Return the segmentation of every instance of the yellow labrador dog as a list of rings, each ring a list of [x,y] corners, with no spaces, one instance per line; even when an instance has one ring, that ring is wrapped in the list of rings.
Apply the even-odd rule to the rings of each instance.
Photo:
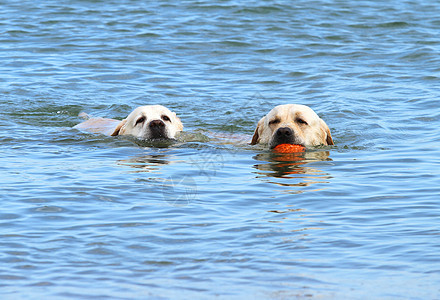
[[[183,124],[174,112],[163,106],[159,105],[149,105],[147,106],[142,106],[137,108],[128,115],[127,118],[121,121],[112,119],[100,118],[91,118],[82,123],[78,124],[74,128],[94,133],[102,133],[110,136],[125,135],[133,136],[139,139],[147,140],[152,139],[174,139],[177,133],[183,130]]]
[[[260,144],[268,144],[271,149],[280,144],[297,144],[309,147],[323,145],[334,145],[330,131],[327,125],[312,109],[304,105],[289,104],[285,105],[280,105],[275,107],[265,116],[259,121],[250,145]]]

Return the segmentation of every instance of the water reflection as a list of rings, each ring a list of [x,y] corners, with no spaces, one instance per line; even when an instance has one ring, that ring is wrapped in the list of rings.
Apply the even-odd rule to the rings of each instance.
[[[179,161],[169,154],[165,153],[158,154],[150,154],[117,161],[118,165],[126,166],[135,169],[129,173],[156,173],[145,176],[139,175],[139,178],[136,178],[136,182],[144,184],[150,195],[155,195],[163,200],[171,206],[178,207],[186,206],[197,198],[197,185],[193,177],[189,174],[171,174],[163,170],[164,167],[175,163],[179,163]]]
[[[153,155],[146,155],[137,157],[133,157],[128,159],[118,160],[117,163],[118,165],[127,166],[135,169],[132,173],[149,172],[158,172],[165,165],[170,165],[171,161],[168,154],[155,154]]]
[[[284,154],[268,152],[259,154],[253,157],[254,159],[261,162],[253,166],[257,169],[258,178],[269,178],[269,182],[279,186],[288,187],[305,187],[320,183],[327,183],[331,176],[316,167],[311,163],[315,162],[326,161],[331,161],[330,155],[329,151],[307,151],[303,152]],[[300,193],[303,191],[296,189],[292,190],[288,190],[289,193]],[[293,179],[291,180],[278,180],[281,179]],[[270,178],[275,179],[277,180],[270,180]]]

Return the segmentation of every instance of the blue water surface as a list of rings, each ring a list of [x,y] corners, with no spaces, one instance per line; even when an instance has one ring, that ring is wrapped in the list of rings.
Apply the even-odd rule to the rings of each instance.
[[[156,1],[112,0],[8,1],[0,1],[0,168],[1,172],[0,233],[0,293],[1,299],[440,299],[440,66],[440,4],[436,1],[230,1]],[[329,125],[336,145],[293,155],[275,155],[263,147],[238,143],[238,137],[250,138],[259,119],[275,106],[288,103],[306,104],[314,109]],[[185,126],[183,137],[170,145],[145,144],[129,139],[84,133],[72,128],[83,120],[77,115],[83,111],[95,116],[124,119],[136,106],[161,103],[178,114]]]

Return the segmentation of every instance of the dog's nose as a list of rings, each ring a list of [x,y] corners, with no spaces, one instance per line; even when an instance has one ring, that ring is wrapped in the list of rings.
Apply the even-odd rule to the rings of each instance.
[[[282,127],[278,129],[276,133],[279,138],[288,137],[292,136],[293,134],[293,132],[291,128],[287,127]]]
[[[149,125],[150,128],[159,128],[164,127],[165,124],[164,123],[162,120],[154,120],[150,122]]]

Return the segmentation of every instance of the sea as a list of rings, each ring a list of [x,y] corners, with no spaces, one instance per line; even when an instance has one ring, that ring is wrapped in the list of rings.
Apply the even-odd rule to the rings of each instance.
[[[219,0],[144,1],[128,0],[64,0],[30,1],[0,0],[0,299],[440,299],[440,1],[309,0]],[[335,146],[311,148],[301,154],[276,154],[263,145],[248,145],[258,121],[276,105],[293,103],[310,106],[330,127]],[[122,120],[138,105],[164,105],[179,116],[185,128],[176,140],[166,143],[88,133],[72,128],[83,121],[79,114]]]

